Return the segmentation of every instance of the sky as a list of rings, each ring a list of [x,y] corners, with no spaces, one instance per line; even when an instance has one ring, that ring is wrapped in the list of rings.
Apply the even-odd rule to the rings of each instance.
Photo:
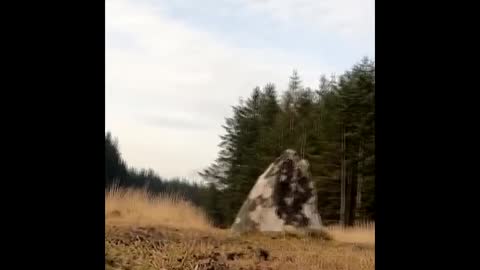
[[[183,177],[195,181],[201,181],[197,173],[215,161],[225,118],[232,116],[231,106],[238,104],[239,98],[249,96],[254,87],[274,83],[280,93],[287,88],[288,80],[294,69],[298,70],[304,86],[316,88],[321,75],[341,74],[364,56],[375,57],[375,35],[374,0],[201,0],[106,0],[106,57],[105,116],[106,130],[119,140],[119,145],[122,156],[129,166],[140,168],[151,168],[164,178]]]

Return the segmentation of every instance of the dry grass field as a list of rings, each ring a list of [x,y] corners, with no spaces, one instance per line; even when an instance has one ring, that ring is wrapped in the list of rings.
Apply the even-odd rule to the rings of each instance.
[[[349,229],[334,227],[326,228],[331,238],[316,236],[306,236],[290,234],[257,234],[241,236],[232,235],[227,231],[213,228],[201,210],[178,198],[171,196],[152,199],[146,192],[116,189],[106,193],[105,261],[106,270],[120,269],[131,270],[164,270],[177,269],[200,270],[253,269],[257,270],[277,269],[281,270],[308,269],[374,269],[374,235],[375,229],[374,225],[364,225]]]

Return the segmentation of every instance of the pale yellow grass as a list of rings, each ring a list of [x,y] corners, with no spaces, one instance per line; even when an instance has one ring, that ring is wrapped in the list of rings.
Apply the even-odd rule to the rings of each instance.
[[[182,229],[194,229],[207,230],[211,229],[211,225],[207,217],[202,210],[177,196],[169,194],[161,196],[152,196],[146,191],[142,189],[131,189],[113,188],[105,192],[105,219],[106,225],[145,226],[165,226]]]
[[[370,270],[374,270],[374,224],[362,225],[347,229],[336,226],[327,226],[327,231],[336,241],[329,241],[318,238],[284,234],[255,234],[238,237],[230,234],[228,230],[213,229],[204,212],[177,196],[167,195],[156,197],[151,196],[144,190],[129,190],[116,188],[106,192],[105,197],[106,206],[105,213],[106,229],[105,242],[106,270],[146,270],[169,269],[201,270],[214,269],[268,269],[289,270],[293,269],[308,270],[322,269],[327,270]],[[260,249],[266,250],[269,255],[268,260],[261,259],[258,254]],[[239,258],[229,259],[230,254],[243,254]],[[369,245],[357,245],[365,243]]]
[[[338,225],[334,226],[328,226],[327,229],[328,233],[333,237],[333,239],[341,242],[352,243],[371,244],[375,244],[375,223],[364,223],[362,224],[356,224],[355,226],[351,227],[344,228],[344,227]]]
[[[180,269],[189,270],[227,269],[236,270],[244,269],[273,270],[290,270],[294,269],[305,270],[375,270],[375,256],[374,247],[370,245],[361,245],[286,235],[279,235],[255,234],[238,237],[231,237],[227,235],[219,235],[215,233],[191,234],[186,231],[174,231],[162,230],[159,237],[156,231],[152,231],[151,236],[144,237],[147,233],[140,232],[141,238],[110,229],[106,242],[106,270],[123,270],[127,269],[136,270]],[[259,258],[260,250],[264,250],[269,254],[268,259]],[[241,254],[238,258],[228,259],[229,254]],[[144,232],[148,232],[149,228],[145,228]]]

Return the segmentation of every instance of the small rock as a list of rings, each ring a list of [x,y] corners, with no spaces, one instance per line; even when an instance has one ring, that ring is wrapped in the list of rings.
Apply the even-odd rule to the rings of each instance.
[[[269,253],[267,250],[260,248],[258,251],[258,255],[261,259],[266,260],[268,260],[270,254]]]
[[[235,258],[235,253],[228,253],[227,256],[227,260],[234,260]]]

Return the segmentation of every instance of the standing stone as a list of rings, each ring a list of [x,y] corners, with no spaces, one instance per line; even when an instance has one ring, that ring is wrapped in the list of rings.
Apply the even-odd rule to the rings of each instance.
[[[276,232],[294,229],[301,229],[318,230],[322,228],[320,216],[317,209],[317,199],[316,194],[309,170],[309,163],[305,159],[301,159],[295,151],[288,148],[280,157],[276,159],[258,179],[241,208],[232,226],[232,231],[240,233],[253,231],[272,232]]]

